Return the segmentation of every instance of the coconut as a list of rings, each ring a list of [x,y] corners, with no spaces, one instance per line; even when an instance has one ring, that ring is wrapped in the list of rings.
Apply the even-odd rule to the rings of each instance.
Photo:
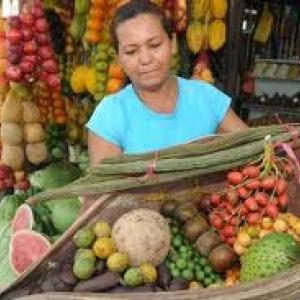
[[[138,209],[127,213],[120,217],[113,226],[112,237],[116,244],[119,251],[128,254],[131,267],[132,266],[138,266],[142,263],[147,262],[156,266],[163,262],[169,252],[171,237],[168,224],[165,218],[162,217],[158,212],[148,209]]]

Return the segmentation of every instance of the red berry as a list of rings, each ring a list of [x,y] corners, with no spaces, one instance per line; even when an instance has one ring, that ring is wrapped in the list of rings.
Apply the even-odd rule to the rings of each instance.
[[[255,202],[256,201],[260,206],[264,207],[268,204],[269,200],[268,199],[268,195],[266,193],[262,192],[259,192],[254,195]]]
[[[278,204],[281,209],[285,209],[287,207],[289,198],[287,193],[285,193],[281,195],[278,198]]]
[[[273,203],[269,203],[266,208],[266,214],[273,219],[276,219],[278,215],[278,210],[277,206]]]
[[[248,210],[253,211],[257,211],[259,207],[258,206],[257,202],[255,201],[254,197],[250,197],[246,199],[244,203],[245,206]]]
[[[235,185],[240,184],[243,180],[243,175],[242,173],[237,171],[234,171],[227,174],[227,179],[231,184]]]
[[[214,192],[211,196],[211,197],[210,201],[213,206],[218,206],[221,202],[221,196],[219,194],[215,193]]]

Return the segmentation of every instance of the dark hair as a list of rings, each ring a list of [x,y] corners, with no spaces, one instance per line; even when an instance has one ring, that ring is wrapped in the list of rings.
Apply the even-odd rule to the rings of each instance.
[[[159,6],[148,0],[131,0],[118,8],[116,12],[110,25],[110,31],[111,41],[115,49],[118,51],[118,40],[116,32],[118,25],[124,22],[141,14],[152,14],[158,16],[165,31],[171,40],[172,36],[172,28],[171,21],[168,19],[163,10],[161,10]]]

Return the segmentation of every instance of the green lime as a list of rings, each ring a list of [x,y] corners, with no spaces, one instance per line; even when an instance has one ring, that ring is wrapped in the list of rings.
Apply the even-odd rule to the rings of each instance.
[[[196,280],[202,282],[204,280],[205,276],[204,272],[201,270],[197,270],[196,268],[196,274],[195,272],[196,278]]]
[[[180,254],[185,253],[185,255],[188,251],[187,247],[185,246],[181,246],[179,249]]]
[[[187,257],[191,259],[193,256],[193,252],[189,250],[187,252]]]
[[[171,233],[174,235],[178,233],[179,231],[178,227],[173,226],[172,228],[171,226]]]
[[[181,277],[181,274],[179,270],[175,268],[176,269],[172,269],[171,272],[171,274],[173,278],[177,278]]]
[[[203,267],[207,265],[208,265],[208,262],[207,258],[203,257],[201,257],[199,261],[200,265],[204,266]]]
[[[203,282],[206,287],[212,284],[213,284],[213,282],[211,278],[212,277],[205,277],[203,281]]]
[[[186,269],[182,271],[181,274],[183,278],[189,281],[191,281],[194,277],[193,271],[189,269]]]
[[[169,265],[169,268],[172,269],[176,269],[176,265],[175,262],[171,262]]]
[[[187,268],[194,270],[195,269],[195,265],[193,261],[188,261],[187,266]]]
[[[175,235],[173,239],[172,238],[172,243],[173,247],[178,248],[180,248],[182,244],[182,237],[179,235]]]
[[[204,267],[203,270],[206,275],[209,276],[213,273],[213,269],[209,266],[208,265]]]
[[[177,260],[176,263],[176,267],[181,270],[185,269],[187,265],[186,260],[185,260],[181,258]]]

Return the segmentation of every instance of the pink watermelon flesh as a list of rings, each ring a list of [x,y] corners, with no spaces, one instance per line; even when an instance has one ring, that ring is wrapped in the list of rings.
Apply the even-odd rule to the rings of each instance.
[[[17,210],[14,217],[12,221],[11,228],[12,226],[12,232],[15,232],[24,229],[32,229],[34,221],[32,210],[28,204],[22,204]]]
[[[40,234],[31,230],[24,229],[16,232],[12,237],[10,247],[10,260],[11,266],[16,275],[20,275],[47,253],[51,246],[50,242],[44,237]]]

